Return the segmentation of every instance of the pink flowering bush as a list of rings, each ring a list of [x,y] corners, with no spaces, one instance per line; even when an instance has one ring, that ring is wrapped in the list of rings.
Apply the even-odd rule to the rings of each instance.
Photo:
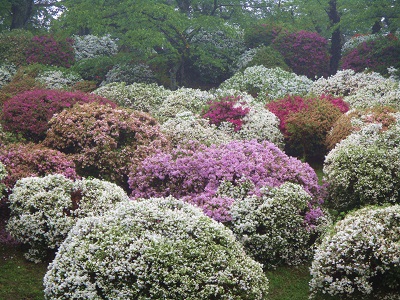
[[[234,127],[235,132],[240,130],[243,123],[242,119],[246,116],[250,109],[248,108],[243,108],[239,106],[235,106],[240,99],[240,97],[228,96],[216,101],[212,101],[208,103],[209,107],[203,112],[203,118],[207,118],[211,124],[214,124],[218,126],[223,122],[227,122],[231,123]]]
[[[305,31],[301,31],[292,33],[282,33],[278,36],[277,36],[273,42],[273,46],[283,55],[287,64],[293,71],[295,73],[299,75],[305,75],[309,78],[313,78],[328,75],[329,65],[328,41],[317,33]]]
[[[74,60],[74,49],[72,45],[73,41],[70,39],[60,40],[56,40],[52,35],[48,35],[44,36],[33,36],[32,41],[31,47],[27,49],[26,54],[27,59],[27,63],[39,63],[47,65],[59,66],[64,67],[69,67],[73,64]]]
[[[219,221],[231,221],[229,209],[234,200],[232,195],[218,192],[221,182],[231,182],[233,186],[239,186],[244,179],[249,180],[254,186],[245,194],[257,194],[260,188],[266,186],[276,187],[288,181],[299,184],[311,195],[318,196],[320,188],[316,174],[311,167],[295,158],[288,156],[275,145],[267,141],[260,143],[255,140],[250,141],[233,141],[227,144],[206,146],[194,149],[178,147],[170,152],[160,152],[143,160],[141,164],[129,174],[129,185],[132,191],[132,198],[166,197],[170,195],[201,207],[206,214]]]
[[[62,174],[68,178],[73,179],[77,178],[75,170],[75,165],[71,158],[64,154],[56,150],[50,149],[40,145],[30,143],[28,144],[14,144],[4,145],[0,147],[0,162],[4,164],[7,172],[7,176],[2,181],[9,191],[13,187],[17,180],[27,177],[34,176],[41,177],[50,174]]]
[[[56,115],[49,121],[49,129],[44,144],[51,148],[56,149],[71,156],[77,165],[78,173],[83,176],[93,176],[116,183],[127,189],[127,176],[132,167],[150,154],[169,145],[168,141],[160,131],[158,123],[148,114],[131,110],[115,108],[95,103],[77,104],[71,108]]]
[[[10,99],[6,100],[3,106],[2,122],[5,130],[16,133],[20,133],[29,140],[36,141],[43,140],[48,127],[48,122],[54,114],[61,112],[65,108],[71,107],[76,103],[85,103],[96,102],[102,104],[106,104],[115,107],[116,105],[111,101],[97,95],[80,92],[70,92],[58,90],[49,90],[40,89],[36,90],[28,91],[16,95]]]

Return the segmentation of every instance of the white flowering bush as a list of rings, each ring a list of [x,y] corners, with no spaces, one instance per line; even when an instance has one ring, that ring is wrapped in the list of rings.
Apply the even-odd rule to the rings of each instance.
[[[62,175],[56,174],[43,177],[29,177],[18,180],[9,198],[11,214],[6,228],[17,241],[30,245],[29,251],[25,255],[27,259],[36,262],[46,259],[48,254],[57,249],[66,237],[69,231],[79,218],[98,215],[110,208],[117,202],[130,200],[125,192],[115,184],[95,179],[84,179],[73,182]]]
[[[208,217],[198,208],[173,198],[150,198],[152,199],[117,204],[116,208],[101,216],[84,218],[78,221],[57,253],[44,278],[45,295],[47,299],[153,299],[266,299],[268,290],[268,281],[262,271],[261,265],[248,257],[229,229]]]
[[[111,35],[107,35],[99,37],[94,35],[86,35],[84,36],[73,36],[74,41],[73,45],[75,52],[75,61],[79,61],[83,59],[88,59],[100,56],[112,56],[116,54],[118,50],[117,42],[109,36]]]
[[[344,219],[336,223],[332,230],[326,234],[321,243],[316,250],[310,271],[312,278],[310,282],[311,298],[325,294],[338,297],[337,299],[400,299],[400,292],[400,246],[399,242],[400,230],[400,205],[383,207],[367,207],[348,214]]]
[[[236,59],[235,64],[233,67],[233,70],[235,73],[247,67],[247,66],[253,59],[256,55],[259,50],[263,48],[259,47],[256,47],[258,48],[252,48],[245,51]]]
[[[377,38],[383,36],[380,34],[369,34],[365,35],[361,35],[352,37],[346,41],[343,45],[341,50],[342,52],[342,54],[344,54],[354,49],[361,44],[367,42],[371,41]]]
[[[355,94],[358,90],[366,87],[375,85],[381,82],[386,82],[387,79],[380,74],[376,72],[356,72],[350,69],[339,71],[335,74],[327,78],[322,77],[317,80],[313,82],[310,88],[310,94],[318,95],[327,94],[331,94],[337,96],[350,96]]]
[[[172,92],[168,95],[160,106],[156,115],[156,117],[162,122],[166,121],[169,118],[173,118],[178,114],[182,112],[189,111],[195,114],[199,114],[207,103],[209,101],[214,99],[214,95],[206,91],[203,91],[199,89],[185,88],[181,88],[177,90]]]
[[[232,229],[244,246],[248,253],[267,268],[282,264],[295,265],[300,263],[309,258],[312,253],[312,245],[316,238],[329,224],[329,217],[319,208],[314,208],[311,206],[312,198],[300,185],[287,182],[276,188],[264,188],[262,196],[249,196],[240,201],[235,201],[231,207],[232,223]]]
[[[382,133],[381,130],[382,124],[372,124],[362,128],[360,131],[350,134],[347,138],[338,143],[328,154],[325,159],[323,169],[324,179],[328,184],[328,203],[339,211],[346,211],[364,206],[369,204],[400,203],[400,142],[398,136],[400,132],[400,127],[398,124],[390,126],[388,130]]]
[[[303,95],[307,94],[313,82],[305,76],[300,76],[290,72],[285,71],[278,67],[269,69],[263,66],[254,66],[246,68],[243,72],[238,72],[233,76],[225,81],[220,85],[220,89],[234,89],[246,92],[253,95],[256,95],[256,99],[260,102],[264,103],[271,100],[282,98],[288,94],[293,95]]]
[[[16,67],[12,64],[4,64],[0,66],[0,88],[4,85],[10,82],[12,78],[15,74],[17,70],[16,71]]]
[[[48,69],[43,71],[39,73],[35,80],[42,84],[49,89],[69,89],[78,82],[83,80],[81,76],[77,73],[66,69],[51,68],[53,69]]]
[[[146,112],[148,112],[153,115],[158,111],[159,107],[171,92],[163,87],[153,83],[154,84],[139,83],[127,84],[123,82],[116,82],[107,84],[96,89],[93,93],[104,97],[113,101],[120,106]]]
[[[1,201],[4,196],[4,193],[6,189],[6,186],[2,181],[7,177],[8,173],[4,164],[0,162],[0,203],[1,205]]]
[[[155,75],[148,65],[141,63],[121,63],[116,65],[105,75],[105,79],[101,82],[101,86],[114,82],[124,82],[127,84],[131,84],[136,82],[143,83],[152,83],[156,82]]]
[[[170,118],[160,126],[161,131],[167,136],[168,136],[173,146],[181,145],[191,143],[194,141],[209,146],[212,144],[225,144],[231,141],[232,137],[228,134],[218,129],[214,124],[210,124],[207,120],[195,115],[190,112],[183,112],[177,114],[175,118]]]

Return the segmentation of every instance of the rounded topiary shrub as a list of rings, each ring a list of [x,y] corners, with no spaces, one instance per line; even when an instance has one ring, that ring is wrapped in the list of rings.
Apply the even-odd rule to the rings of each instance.
[[[166,148],[170,144],[160,130],[158,123],[149,114],[125,109],[115,109],[109,106],[88,103],[75,105],[71,109],[63,111],[52,118],[49,122],[49,128],[44,143],[49,147],[70,155],[76,163],[78,172],[81,176],[92,176],[111,181],[127,189],[127,176],[131,168],[147,156],[160,149]]]
[[[252,194],[257,193],[262,186],[278,186],[288,181],[300,184],[312,195],[317,197],[320,190],[317,177],[313,169],[307,164],[287,155],[275,145],[266,141],[262,142],[252,141],[233,141],[227,144],[195,147],[195,149],[178,147],[170,152],[161,152],[147,158],[135,169],[129,174],[129,182],[133,197],[140,198],[172,196],[200,206],[206,214],[219,221],[231,221],[229,209],[233,201],[232,197],[218,194],[218,190],[222,181],[229,181],[235,186],[240,184],[243,179],[249,180],[254,186],[248,193]]]
[[[7,228],[11,235],[20,242],[29,245],[29,251],[25,255],[27,259],[36,262],[47,258],[50,253],[55,251],[63,241],[78,218],[103,214],[117,202],[130,200],[122,189],[114,184],[96,179],[83,179],[74,182],[62,175],[56,174],[43,177],[29,177],[19,180],[14,187],[9,198],[9,205],[11,213]]]
[[[79,92],[70,92],[58,90],[39,90],[27,91],[17,95],[5,101],[2,113],[2,121],[5,130],[17,133],[21,133],[26,139],[34,141],[40,141],[44,139],[48,126],[48,122],[54,114],[61,112],[63,109],[71,107],[76,103],[87,103],[94,102],[104,105],[116,106],[113,102],[100,96]]]
[[[119,299],[266,299],[268,290],[268,281],[262,271],[261,265],[248,257],[229,229],[204,215],[198,208],[172,198],[165,199],[152,199],[118,204],[115,209],[102,216],[81,219],[70,232],[67,238],[60,248],[54,260],[50,265],[44,279],[45,293],[46,299],[56,299],[64,297],[76,299],[94,299],[98,298]]]
[[[313,262],[310,271],[312,277],[310,284],[312,298],[324,295],[328,295],[332,299],[399,299],[400,281],[399,264],[400,250],[399,244],[400,228],[400,205],[383,207],[369,207],[350,213],[342,220],[337,223],[332,230],[328,232],[316,249]]]
[[[312,198],[300,185],[287,182],[276,188],[271,188],[265,187],[261,192],[261,196],[257,196],[247,197],[240,201],[235,201],[231,207],[232,221],[232,229],[244,246],[247,252],[258,261],[263,263],[264,267],[268,268],[283,264],[296,265],[303,262],[311,257],[313,248],[312,246],[314,242],[329,224],[329,217],[318,206],[312,207]]]
[[[246,64],[246,67],[261,65],[267,68],[273,68],[278,67],[286,71],[291,72],[291,68],[287,65],[282,54],[271,46],[267,47],[263,47],[257,48],[257,51],[250,61]]]
[[[2,181],[6,186],[8,190],[12,189],[15,183],[20,179],[31,176],[36,176],[40,177],[50,174],[62,174],[68,178],[73,179],[77,177],[75,170],[75,165],[72,159],[63,153],[56,150],[50,149],[40,145],[31,143],[27,144],[11,144],[0,146],[0,161],[5,165],[7,172],[7,176]]]
[[[105,35],[100,37],[88,34],[90,35],[78,36],[73,36],[73,46],[75,53],[75,60],[78,61],[99,57],[110,56],[117,54],[118,50],[118,46],[115,40],[110,37],[110,35]]]

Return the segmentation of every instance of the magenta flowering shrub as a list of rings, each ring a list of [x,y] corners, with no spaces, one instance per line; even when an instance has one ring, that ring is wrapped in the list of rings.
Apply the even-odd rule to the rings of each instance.
[[[78,173],[83,176],[91,176],[116,183],[122,187],[127,188],[127,176],[131,168],[147,156],[158,150],[169,146],[169,142],[161,132],[158,124],[154,118],[147,114],[142,112],[91,103],[73,105],[71,109],[65,110],[53,117],[49,122],[49,129],[43,143],[49,147],[71,155],[77,166]]]
[[[73,41],[72,39],[56,40],[53,36],[49,35],[43,36],[34,36],[32,39],[32,44],[26,51],[27,63],[39,63],[47,65],[59,66],[64,67],[69,67],[73,64],[75,55],[74,49],[72,45]]]
[[[308,165],[295,158],[288,156],[272,143],[266,141],[261,143],[253,141],[233,141],[227,144],[221,145],[202,146],[195,149],[178,147],[170,152],[161,152],[148,157],[129,174],[129,185],[132,191],[132,198],[166,197],[172,196],[200,206],[206,214],[220,221],[229,221],[231,217],[228,210],[233,202],[232,196],[217,192],[222,182],[231,182],[233,186],[240,185],[244,177],[255,186],[247,194],[257,194],[260,188],[266,186],[276,187],[288,181],[300,184],[309,193],[314,196],[318,196],[320,191],[317,177],[313,169]]]
[[[7,171],[7,176],[2,181],[6,186],[9,191],[19,179],[32,176],[41,177],[50,174],[61,174],[68,178],[73,179],[77,178],[77,175],[75,171],[75,165],[71,158],[64,154],[56,150],[50,149],[40,145],[31,143],[27,144],[14,144],[4,145],[0,147],[0,162],[3,163]]]
[[[44,139],[48,126],[48,122],[55,113],[59,113],[65,108],[71,107],[76,103],[85,103],[96,102],[100,104],[109,105],[115,108],[116,104],[111,101],[97,95],[80,92],[70,92],[58,90],[44,90],[40,89],[25,92],[18,94],[11,98],[5,101],[3,106],[2,121],[4,130],[22,134],[27,140],[39,141]]]
[[[231,96],[227,96],[220,99],[216,101],[212,101],[208,103],[209,107],[204,111],[202,117],[209,119],[209,122],[218,126],[223,122],[227,122],[231,123],[234,127],[235,132],[240,130],[243,123],[242,119],[246,116],[250,109],[248,108],[243,108],[239,106],[234,106],[240,101],[240,97]]]
[[[282,33],[276,37],[273,43],[274,48],[278,50],[283,56],[287,65],[298,75],[305,75],[309,78],[312,79],[316,77],[327,76],[329,71],[329,63],[330,57],[328,51],[328,41],[317,33],[305,31],[301,31],[292,33]]]

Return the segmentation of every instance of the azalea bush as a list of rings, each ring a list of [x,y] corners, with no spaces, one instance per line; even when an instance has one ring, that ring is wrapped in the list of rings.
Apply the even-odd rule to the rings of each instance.
[[[316,249],[310,272],[312,277],[310,281],[311,297],[314,300],[317,296],[326,295],[333,296],[342,299],[397,299],[399,295],[400,284],[399,263],[400,251],[398,242],[400,233],[400,205],[381,207],[369,207],[350,213],[342,220],[335,224],[334,228],[328,232]]]
[[[319,194],[320,188],[316,174],[311,167],[295,158],[288,156],[273,144],[269,142],[260,142],[253,141],[233,141],[227,144],[197,147],[193,150],[189,147],[178,147],[169,152],[161,152],[147,158],[135,169],[129,174],[129,184],[134,198],[140,198],[172,196],[200,206],[206,214],[220,221],[230,221],[229,209],[233,201],[232,197],[217,194],[221,181],[230,181],[235,186],[245,178],[254,184],[254,188],[248,193],[258,193],[259,189],[266,185],[274,187],[289,181],[302,185],[304,189],[316,198]]]
[[[371,204],[396,203],[400,201],[399,191],[400,187],[400,155],[400,145],[398,137],[400,130],[399,124],[395,123],[388,130],[381,132],[382,124],[371,124],[363,128],[359,131],[353,133],[336,145],[336,147],[329,152],[325,159],[323,171],[324,177],[328,184],[328,193],[327,202],[332,207],[339,211],[346,211]]]
[[[73,42],[70,38],[58,40],[52,35],[44,35],[42,36],[34,36],[31,43],[30,47],[26,51],[26,59],[28,64],[35,63],[39,63],[47,65],[59,66],[64,67],[69,67],[73,64],[74,60],[74,50],[72,46]]]
[[[114,182],[126,188],[126,179],[131,168],[147,156],[168,146],[169,142],[160,131],[158,122],[146,113],[92,103],[74,105],[71,109],[63,111],[52,118],[49,122],[49,127],[44,144],[51,148],[56,149],[71,156],[77,165],[78,173],[84,176],[92,176]]]
[[[330,56],[328,50],[328,41],[317,33],[301,30],[301,31],[290,33],[282,33],[274,39],[272,46],[280,52],[284,58],[286,63],[293,71],[295,73],[299,75],[305,75],[309,78],[312,79],[316,77],[327,76],[329,72],[329,64]]]
[[[83,80],[79,74],[68,69],[57,67],[52,67],[40,72],[36,78],[37,81],[42,84],[49,89],[56,89],[71,90],[75,84]]]
[[[95,81],[97,86],[98,86],[104,81],[107,74],[113,67],[115,64],[115,60],[113,57],[105,56],[96,56],[92,58],[83,59],[76,62],[71,68],[71,69],[79,74],[84,80]]]
[[[112,67],[106,74],[104,80],[100,83],[103,85],[115,82],[123,82],[127,84],[138,83],[155,83],[156,79],[155,75],[149,66],[142,62],[138,62],[133,61],[129,62],[125,62],[119,63]]]
[[[122,82],[106,84],[96,89],[93,93],[107,98],[115,102],[120,106],[150,113],[151,115],[155,115],[159,109],[159,107],[163,102],[172,92],[159,85],[155,84],[136,83],[128,84]]]
[[[287,182],[278,187],[272,188],[265,187],[261,192],[261,196],[255,196],[247,197],[240,201],[235,201],[231,207],[232,221],[232,230],[244,246],[246,250],[253,258],[262,263],[266,269],[282,264],[295,265],[299,264],[312,257],[313,243],[325,229],[328,226],[330,218],[319,206],[312,207],[312,198],[300,185]]]
[[[263,273],[261,265],[247,256],[242,247],[236,240],[232,232],[223,225],[207,217],[198,208],[172,198],[160,199],[151,199],[117,204],[116,208],[101,216],[85,218],[78,221],[62,245],[44,277],[44,290],[47,300],[62,297],[81,299],[104,297],[111,299],[139,299],[143,297],[151,299],[266,299],[268,292],[268,280]]]
[[[92,35],[88,35],[80,36],[73,36],[73,46],[75,53],[75,61],[80,61],[85,59],[89,59],[101,56],[112,56],[118,53],[118,46],[115,40],[110,37],[110,35],[98,36]]]
[[[26,30],[18,29],[14,29],[10,31],[6,30],[1,31],[0,36],[0,61],[9,63],[19,67],[27,64],[26,59],[26,54],[27,50],[31,48],[32,41],[33,35],[30,31]]]
[[[66,237],[69,231],[80,217],[101,215],[108,209],[112,208],[115,203],[122,201],[128,202],[129,198],[122,189],[114,184],[96,179],[85,179],[73,181],[61,175],[57,174],[43,177],[29,177],[21,179],[16,183],[9,198],[10,217],[6,228],[14,238],[20,242],[28,245],[29,249],[25,256],[29,261],[40,262],[57,249]]]
[[[261,65],[267,68],[273,68],[278,67],[286,71],[291,72],[292,70],[286,63],[283,55],[277,50],[271,46],[267,47],[261,47],[257,49],[257,51],[250,61],[246,64],[246,67]]]
[[[275,38],[283,31],[283,27],[277,24],[269,23],[263,23],[259,24],[255,24],[246,28],[244,32],[244,39],[246,47],[251,48],[255,48],[262,45],[268,46],[272,44]]]
[[[62,174],[68,178],[73,179],[77,178],[75,170],[75,165],[71,158],[61,152],[31,143],[27,144],[16,144],[2,145],[0,148],[0,162],[2,162],[6,168],[7,172],[7,176],[2,181],[6,186],[8,191],[11,190],[15,183],[20,179],[31,176],[44,176],[50,174]]]
[[[221,89],[232,89],[246,92],[252,95],[260,102],[265,103],[275,99],[284,97],[288,94],[293,95],[304,95],[308,92],[311,85],[312,85],[312,81],[305,76],[297,75],[293,73],[285,71],[278,67],[269,69],[263,66],[252,66],[254,67],[249,67],[242,71],[238,72],[230,78],[223,82],[220,86]]]
[[[14,65],[12,64],[2,64],[0,67],[0,89],[6,84],[10,82],[12,78],[15,74],[16,73],[16,69]]]
[[[44,139],[48,126],[48,122],[54,114],[61,112],[65,108],[71,107],[76,103],[85,103],[96,102],[98,106],[99,104],[115,107],[116,106],[113,102],[97,95],[88,94],[81,92],[70,92],[58,90],[50,90],[38,89],[36,90],[28,91],[18,94],[10,99],[6,100],[3,106],[2,121],[5,130],[20,133],[26,138],[33,141],[39,141]]]

